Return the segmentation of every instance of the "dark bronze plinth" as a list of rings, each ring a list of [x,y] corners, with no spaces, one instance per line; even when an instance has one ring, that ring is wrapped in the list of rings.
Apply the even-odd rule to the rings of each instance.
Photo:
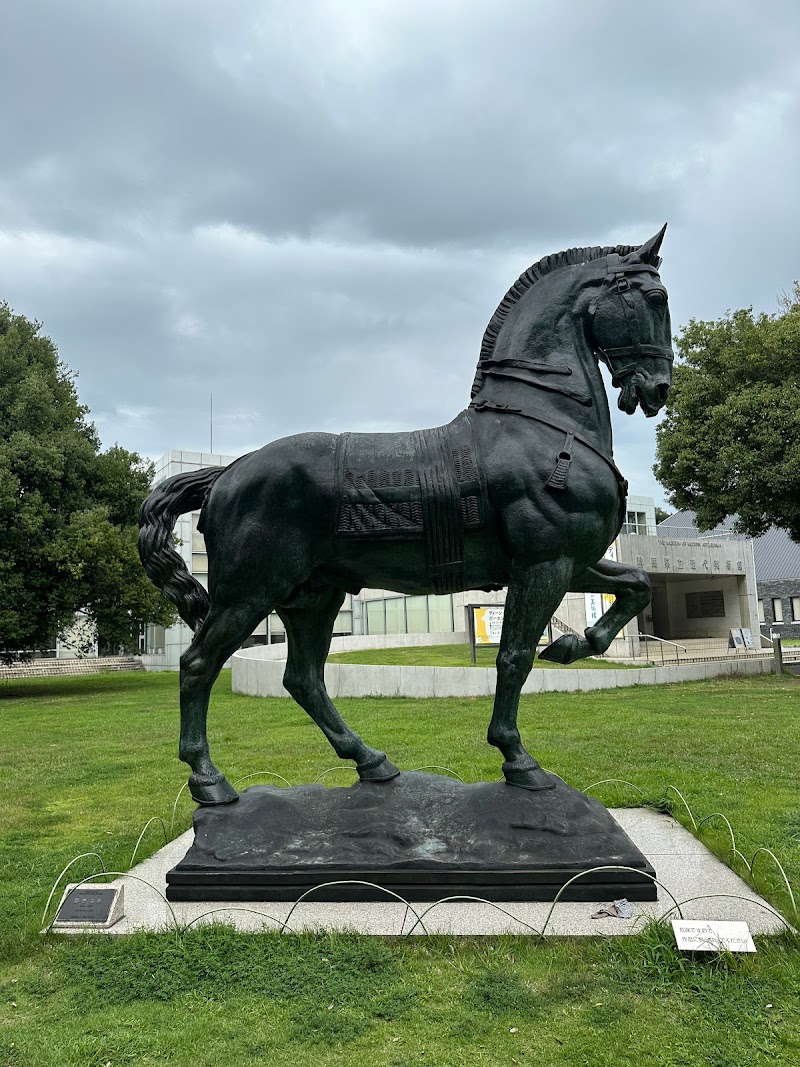
[[[253,786],[233,805],[198,808],[194,816],[195,840],[184,859],[167,874],[167,897],[173,901],[292,901],[323,883],[345,880],[375,883],[409,900],[432,901],[455,895],[479,896],[494,901],[549,901],[574,876],[595,867],[625,867],[633,870],[605,870],[585,875],[566,890],[563,900],[605,901],[625,897],[631,900],[656,900],[653,868],[600,802],[553,778],[555,788],[534,792],[512,788],[504,782],[466,784],[444,776],[410,772],[383,783],[360,782],[348,788]],[[309,898],[316,901],[391,900],[390,896],[370,886],[350,884],[316,889]]]

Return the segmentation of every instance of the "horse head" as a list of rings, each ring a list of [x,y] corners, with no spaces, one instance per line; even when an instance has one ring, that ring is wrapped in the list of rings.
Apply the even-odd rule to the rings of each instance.
[[[671,344],[671,331],[667,292],[658,274],[661,261],[658,253],[667,225],[638,249],[624,256],[612,252],[605,257],[606,273],[594,290],[588,310],[589,343],[611,372],[613,385],[620,389],[618,408],[631,415],[639,404],[647,417],[653,417],[665,404],[670,386],[674,356]]]

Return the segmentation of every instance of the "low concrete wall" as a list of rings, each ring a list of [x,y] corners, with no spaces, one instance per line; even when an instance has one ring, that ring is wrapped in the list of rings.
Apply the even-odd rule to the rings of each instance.
[[[376,696],[421,698],[434,697],[477,697],[494,695],[497,671],[493,668],[374,665],[327,662],[325,669],[326,686],[331,698]],[[629,669],[532,669],[522,692],[581,691],[700,680],[733,674],[752,675],[772,673],[772,660],[751,658],[746,660],[727,660],[676,666]],[[265,697],[288,697],[282,682],[285,662],[266,655],[276,646],[257,646],[235,652],[232,661],[232,687],[234,692]]]
[[[179,669],[177,665],[171,665],[166,654],[154,654],[142,653],[141,658],[145,671],[152,672],[176,671]]]

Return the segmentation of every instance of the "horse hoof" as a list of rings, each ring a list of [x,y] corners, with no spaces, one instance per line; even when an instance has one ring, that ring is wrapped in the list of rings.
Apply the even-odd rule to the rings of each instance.
[[[540,767],[515,770],[504,766],[503,771],[507,784],[513,786],[531,791],[543,791],[556,788],[557,783],[555,779]]]
[[[580,658],[579,643],[579,638],[571,634],[567,634],[560,637],[538,654],[538,659],[564,664],[568,664]]]
[[[193,775],[189,780],[189,787],[192,798],[198,803],[205,806],[221,805],[235,802],[239,799],[239,795],[224,776],[220,775],[217,779],[195,779]]]
[[[402,772],[384,756],[380,761],[371,765],[361,766],[357,766],[357,770],[361,781],[376,782],[382,782],[392,780]]]

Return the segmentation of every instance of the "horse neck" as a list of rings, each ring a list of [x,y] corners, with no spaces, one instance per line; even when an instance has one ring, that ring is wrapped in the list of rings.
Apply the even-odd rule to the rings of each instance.
[[[583,435],[610,457],[612,453],[612,430],[607,396],[597,360],[587,339],[582,316],[573,313],[580,294],[581,277],[570,271],[568,277],[559,279],[557,274],[539,281],[521,301],[517,314],[512,313],[499,334],[492,359],[482,366],[485,371],[501,360],[513,360],[524,366],[515,367],[510,373],[520,372],[542,386],[488,374],[483,379],[479,395],[474,399],[507,404],[531,415],[538,415]],[[586,405],[554,390],[559,389],[591,397],[592,405]],[[570,375],[551,373],[546,368],[570,368]],[[564,292],[565,281],[574,283]]]

